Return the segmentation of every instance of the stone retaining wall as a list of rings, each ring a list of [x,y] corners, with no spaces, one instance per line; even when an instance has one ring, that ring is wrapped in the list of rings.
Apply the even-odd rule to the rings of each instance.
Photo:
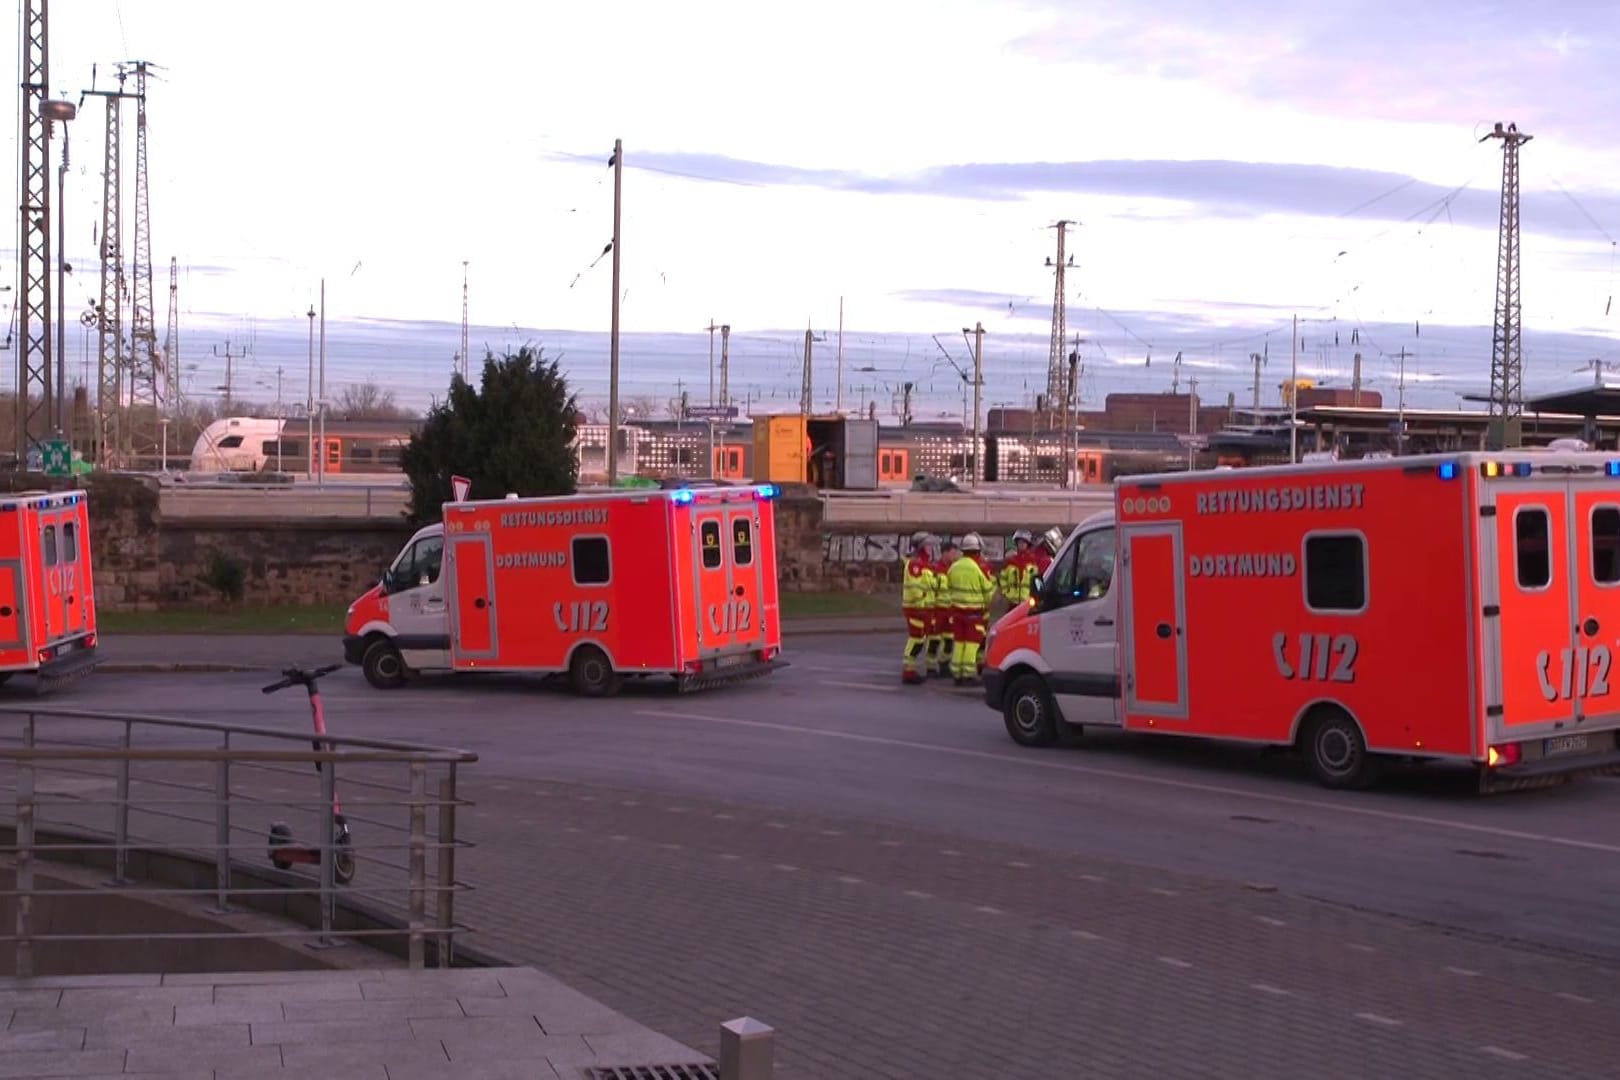
[[[225,598],[208,580],[217,560],[233,561],[242,571],[243,601],[249,605],[346,604],[374,582],[412,532],[402,520],[316,520],[267,517],[263,520],[162,519],[156,482],[147,478],[92,476],[87,482],[97,600],[101,611],[147,611],[170,607],[205,607],[223,604]],[[779,578],[783,592],[861,592],[882,596],[898,589],[900,565],[916,529],[957,536],[975,529],[945,522],[824,527],[821,502],[809,488],[790,486],[777,503]],[[11,475],[0,484],[0,490],[59,489],[62,482],[40,477]],[[990,558],[999,558],[1010,539],[1012,529],[978,527]],[[1031,522],[1024,526],[1038,534],[1055,522]]]

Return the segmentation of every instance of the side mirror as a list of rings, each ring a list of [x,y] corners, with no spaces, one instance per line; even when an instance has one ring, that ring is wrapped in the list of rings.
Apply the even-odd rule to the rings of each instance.
[[[385,567],[381,574],[380,583],[382,590],[385,594],[393,591],[393,574],[391,569]]]
[[[1042,575],[1038,573],[1031,578],[1030,593],[1031,598],[1037,597],[1041,594],[1044,584],[1044,580]]]

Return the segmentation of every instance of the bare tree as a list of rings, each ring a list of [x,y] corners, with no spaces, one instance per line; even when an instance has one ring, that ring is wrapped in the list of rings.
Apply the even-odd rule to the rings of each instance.
[[[630,423],[655,419],[660,410],[655,398],[650,395],[640,395],[621,401],[622,421]]]
[[[362,383],[346,385],[335,400],[335,411],[339,417],[347,419],[395,419],[413,417],[414,413],[396,403],[394,392],[383,388],[373,381],[369,380]]]

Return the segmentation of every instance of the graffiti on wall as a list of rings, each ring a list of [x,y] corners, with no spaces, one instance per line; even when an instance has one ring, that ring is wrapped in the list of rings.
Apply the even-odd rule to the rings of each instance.
[[[823,561],[831,563],[894,563],[911,554],[911,532],[902,534],[890,533],[824,533],[822,537],[822,549]],[[1011,533],[1004,536],[981,532],[985,558],[998,562],[1012,546]],[[959,533],[935,534],[947,539],[960,539],[969,529]],[[1045,530],[1031,529],[1036,535]]]

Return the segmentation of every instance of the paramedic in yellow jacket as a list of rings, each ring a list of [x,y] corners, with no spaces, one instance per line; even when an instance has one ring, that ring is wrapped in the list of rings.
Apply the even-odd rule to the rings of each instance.
[[[969,533],[961,541],[962,556],[951,565],[947,575],[947,587],[955,615],[955,639],[952,660],[952,673],[957,685],[964,685],[977,676],[979,652],[986,636],[989,605],[996,591],[995,581],[982,557],[982,539],[975,533]]]
[[[919,531],[912,536],[912,550],[902,569],[902,607],[907,629],[907,639],[903,655],[902,683],[921,684],[927,672],[919,671],[919,664],[926,664],[926,653],[930,640],[938,584],[934,561],[935,539],[925,532]]]
[[[1031,581],[1035,572],[1033,549],[1033,537],[1030,531],[1021,528],[1013,534],[1014,551],[1007,555],[996,575],[1000,592],[1006,599],[1009,607],[1015,607],[1028,599]]]

